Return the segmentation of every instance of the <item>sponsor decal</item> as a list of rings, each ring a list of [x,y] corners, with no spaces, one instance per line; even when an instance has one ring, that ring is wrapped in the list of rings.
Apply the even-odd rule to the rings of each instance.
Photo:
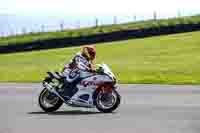
[[[101,84],[103,82],[99,82],[89,81],[82,81],[81,84],[82,85],[85,87],[90,86],[94,86],[92,85],[96,86]]]

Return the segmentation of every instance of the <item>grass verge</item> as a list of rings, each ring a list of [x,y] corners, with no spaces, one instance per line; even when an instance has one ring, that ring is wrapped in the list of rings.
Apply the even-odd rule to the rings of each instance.
[[[166,36],[154,37],[142,39],[138,39],[108,43],[97,45],[97,63],[103,62],[109,65],[113,70],[120,82],[121,83],[145,83],[168,84],[200,84],[200,32],[192,32],[190,33],[186,33],[170,35]],[[64,64],[70,60],[77,51],[79,51],[79,48],[64,48],[62,49],[57,49],[51,50],[30,52],[11,54],[4,54],[0,55],[0,82],[37,82],[41,81],[46,74],[45,71],[54,71],[61,70]]]

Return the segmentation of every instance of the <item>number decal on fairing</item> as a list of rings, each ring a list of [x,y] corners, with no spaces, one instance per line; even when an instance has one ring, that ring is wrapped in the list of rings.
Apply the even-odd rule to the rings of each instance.
[[[101,82],[88,81],[82,81],[81,84],[82,85],[85,87],[94,85],[95,86],[101,84]]]

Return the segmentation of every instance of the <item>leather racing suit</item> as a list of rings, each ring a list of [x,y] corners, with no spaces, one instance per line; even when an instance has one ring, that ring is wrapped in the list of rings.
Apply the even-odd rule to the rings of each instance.
[[[80,75],[81,72],[86,71],[91,71],[92,66],[92,62],[85,57],[80,53],[77,53],[74,58],[70,61],[70,63],[65,65],[64,68],[63,74],[66,78],[66,81],[68,85],[65,88],[65,94],[63,95],[70,97],[74,94],[68,94],[73,92],[70,92],[73,90],[76,83],[76,80],[79,79]]]

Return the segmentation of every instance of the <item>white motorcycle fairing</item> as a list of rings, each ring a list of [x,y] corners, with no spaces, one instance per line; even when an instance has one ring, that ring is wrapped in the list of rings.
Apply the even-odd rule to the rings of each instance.
[[[114,82],[106,75],[95,75],[84,79],[79,83],[75,86],[78,88],[78,91],[73,95],[69,101],[70,104],[77,106],[86,107],[90,108],[94,107],[93,95],[98,86],[104,83],[110,82]]]
[[[68,103],[69,104],[72,106],[76,106],[92,108],[95,107],[93,99],[93,95],[97,88],[101,85],[105,83],[113,83],[115,78],[114,79],[114,74],[112,73],[107,65],[104,64],[99,66],[102,67],[104,71],[104,73],[102,74],[97,74],[97,75],[92,73],[86,72],[81,72],[80,77],[83,78],[76,86],[78,90],[71,98]]]

